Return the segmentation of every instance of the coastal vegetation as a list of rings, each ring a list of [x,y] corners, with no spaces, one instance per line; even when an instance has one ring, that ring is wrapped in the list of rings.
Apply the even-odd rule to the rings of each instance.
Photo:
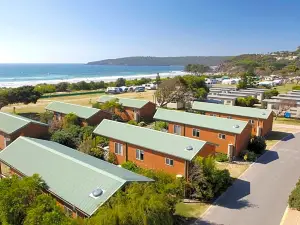
[[[232,57],[230,56],[196,56],[174,57],[152,57],[148,56],[148,57],[139,56],[137,57],[128,57],[112,59],[109,59],[98,61],[89,62],[88,65],[116,65],[139,66],[173,66],[177,65],[180,66],[184,66],[190,64],[202,64],[208,66],[214,66],[218,65],[224,61],[229,59]]]
[[[286,51],[274,52],[267,54],[245,54],[234,57],[222,63],[218,66],[217,72],[223,72],[228,73],[237,74],[249,71],[254,71],[258,75],[262,75],[279,74],[283,76],[292,75],[300,75],[300,54],[299,47],[294,51]]]

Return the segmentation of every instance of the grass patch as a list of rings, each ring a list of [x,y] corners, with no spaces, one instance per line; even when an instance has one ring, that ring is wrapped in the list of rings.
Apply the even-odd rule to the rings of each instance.
[[[291,133],[284,132],[280,131],[271,131],[269,135],[266,138],[266,142],[267,146],[266,149],[269,149],[274,145],[285,137],[291,134]]]
[[[237,178],[248,168],[250,164],[241,164],[225,162],[217,162],[216,164],[218,169],[222,170],[224,169],[228,169],[231,177],[233,178]]]
[[[280,86],[276,86],[276,90],[277,89],[279,93],[285,93],[292,90],[292,87],[296,85],[294,84],[287,84]]]
[[[280,124],[295,125],[299,125],[300,127],[300,121],[299,119],[291,118],[278,117],[277,119],[274,119],[274,123],[276,124]]]
[[[176,205],[176,209],[175,214],[186,218],[197,218],[202,215],[205,211],[210,205],[211,204],[203,203],[185,203],[181,202]]]

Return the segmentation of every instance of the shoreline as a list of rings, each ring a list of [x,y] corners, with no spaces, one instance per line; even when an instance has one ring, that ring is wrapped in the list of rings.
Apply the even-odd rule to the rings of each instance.
[[[108,82],[113,82],[117,80],[119,78],[123,78],[127,80],[131,80],[145,78],[155,78],[157,75],[157,73],[153,74],[138,75],[126,76],[113,76],[93,77],[82,77],[66,79],[46,80],[42,80],[14,81],[7,82],[1,81],[0,84],[0,88],[15,88],[23,86],[35,86],[39,84],[57,84],[62,82],[75,83],[82,81],[90,82],[95,81],[93,82],[98,82],[103,81],[107,83]],[[169,77],[180,76],[188,74],[187,72],[181,71],[169,71],[171,72],[167,72],[159,73],[160,77],[163,78]]]

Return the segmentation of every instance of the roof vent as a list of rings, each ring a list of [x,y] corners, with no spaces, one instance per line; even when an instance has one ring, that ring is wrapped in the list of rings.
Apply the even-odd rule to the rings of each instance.
[[[234,125],[233,128],[239,128],[239,125]]]
[[[191,146],[187,146],[185,149],[185,150],[192,151],[193,149],[193,147]]]
[[[92,192],[89,196],[95,199],[96,199],[102,195],[104,191],[100,188],[99,187],[94,190]]]
[[[265,111],[264,113],[263,111],[262,115],[266,115]]]

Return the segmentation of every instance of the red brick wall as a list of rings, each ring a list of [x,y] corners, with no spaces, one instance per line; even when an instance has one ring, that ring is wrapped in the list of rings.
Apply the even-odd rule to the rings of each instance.
[[[273,113],[271,113],[267,120],[264,120],[263,123],[262,128],[263,126],[262,135],[263,136],[267,135],[271,130],[272,132],[273,120]]]
[[[230,114],[225,114],[210,112],[205,112],[205,115],[207,115],[211,116],[212,114],[216,114],[216,116],[224,118],[228,118],[226,117],[231,116],[233,120],[234,119],[249,122],[249,120],[254,120],[254,124],[251,124],[252,128],[252,135],[256,135],[257,133],[257,128],[258,126],[263,128],[264,131],[262,135],[264,136],[265,135],[272,129],[272,125],[267,125],[267,129],[265,126],[266,126],[265,123],[266,120],[251,118],[247,117],[243,117]],[[269,121],[268,124],[270,123]]]
[[[109,144],[109,151],[115,154],[117,159],[117,164],[123,164],[121,163],[126,162],[126,155],[127,147],[125,142],[124,144],[124,142],[112,139],[110,139]],[[119,143],[123,145],[123,153],[122,155],[116,154],[115,153],[115,143]]]
[[[248,144],[251,136],[251,126],[249,123],[248,125],[243,131],[240,135],[237,135],[236,140],[235,152],[234,155],[237,156],[238,156],[240,152],[246,149],[247,149]]]
[[[217,145],[216,148],[216,152],[219,152],[227,154],[228,148],[228,144],[232,144],[235,145],[235,135],[230,133],[222,132],[217,131],[204,128],[200,128],[189,126],[180,125],[182,126],[181,133],[182,131],[182,136],[184,136],[209,142]],[[200,136],[198,137],[194,137],[193,134],[193,128],[199,129],[200,131]],[[169,123],[169,133],[174,133],[173,129],[174,125],[173,123]],[[218,136],[219,132],[226,135],[225,139],[219,139]]]
[[[216,147],[217,146],[212,144],[206,143],[205,145],[198,154],[198,156],[204,157],[211,156],[215,155]]]
[[[143,168],[158,170],[161,170],[174,175],[181,174],[179,175],[185,176],[185,160],[169,155],[147,149],[141,147],[128,144],[128,160],[133,162],[137,165]],[[144,159],[143,161],[136,159],[136,149],[139,149],[144,151]],[[165,163],[165,162],[166,157],[167,158],[173,159],[174,165],[170,166]]]
[[[99,125],[103,119],[111,119],[112,117],[111,113],[110,113],[106,111],[99,111],[99,112],[87,120],[85,125],[89,125],[94,126]]]
[[[47,126],[40,125],[38,124],[30,123],[30,124],[22,128],[16,132],[11,135],[6,134],[2,132],[0,132],[0,150],[1,150],[5,148],[4,143],[5,136],[7,138],[10,138],[10,142],[6,144],[8,144],[11,143],[20,136],[23,136],[35,138],[42,138],[47,136],[49,127]]]
[[[153,120],[153,117],[156,111],[156,105],[154,103],[150,102],[148,103],[142,108],[141,108],[139,112],[140,112],[140,117],[147,120]]]
[[[132,108],[124,107],[124,111],[121,111],[117,109],[115,109],[115,114],[119,115],[124,121],[134,120],[134,109]]]

